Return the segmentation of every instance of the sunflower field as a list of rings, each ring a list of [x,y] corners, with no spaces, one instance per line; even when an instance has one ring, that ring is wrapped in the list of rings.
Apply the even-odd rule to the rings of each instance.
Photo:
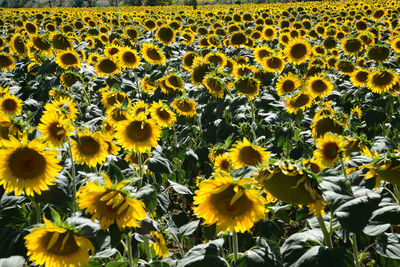
[[[289,3],[199,6],[195,11],[189,6],[90,8],[0,9],[0,266],[98,266],[115,267],[152,266],[156,267],[213,266],[261,267],[268,266],[400,266],[400,24],[400,2],[393,0],[356,0]]]

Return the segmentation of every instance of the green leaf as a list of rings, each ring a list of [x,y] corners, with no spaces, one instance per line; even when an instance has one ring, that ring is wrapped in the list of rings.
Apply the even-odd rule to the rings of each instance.
[[[376,250],[379,255],[393,259],[400,259],[400,234],[388,233],[383,233],[379,235],[378,242],[376,246]]]
[[[25,261],[24,257],[20,256],[12,256],[7,258],[1,259],[0,260],[0,266],[3,267],[21,267],[24,265]]]
[[[107,174],[111,180],[112,181],[120,181],[124,179],[124,177],[120,168],[112,161],[109,163],[109,167],[107,169]]]
[[[128,263],[126,262],[108,262],[106,265],[106,267],[128,267]]]
[[[400,224],[400,206],[396,204],[393,203],[393,204],[389,206],[385,206],[374,211],[373,212],[371,220],[380,222],[387,223],[394,225]]]
[[[356,233],[362,231],[368,223],[372,215],[372,213],[378,206],[380,199],[380,195],[368,190],[369,191],[366,195],[350,200],[339,207],[336,211],[336,215],[341,225],[347,230],[351,232]]]
[[[228,266],[227,262],[220,256],[223,243],[223,239],[218,239],[220,240],[215,240],[209,243],[205,244],[198,245],[194,247],[187,252],[182,260],[178,263],[177,267],[201,267],[205,266],[210,267],[221,267]]]
[[[267,266],[276,267],[283,266],[282,260],[279,255],[277,255],[275,251],[271,249],[267,241],[263,238],[259,238],[256,242],[260,244],[260,247],[255,247],[249,250],[243,254],[235,265],[235,267],[260,267]]]
[[[187,236],[193,234],[191,233],[195,232],[200,222],[200,220],[194,220],[180,227],[179,228],[179,232],[183,235]]]
[[[187,187],[182,185],[178,183],[176,183],[170,180],[167,181],[171,184],[170,185],[174,190],[175,191],[180,194],[185,195],[193,195],[193,194]]]
[[[161,153],[155,150],[153,153],[152,157],[148,160],[147,164],[149,168],[149,170],[155,173],[172,173],[172,167],[170,161],[164,157]]]
[[[147,209],[148,209],[152,212],[154,212],[156,210],[157,204],[157,192],[156,188],[152,185],[148,184],[141,188],[136,194],[136,199],[142,200],[145,204]]]
[[[308,266],[323,267],[327,266],[334,267],[353,266],[352,258],[350,254],[343,248],[330,248],[322,246],[314,246],[301,256],[293,265],[297,267],[310,267]]]

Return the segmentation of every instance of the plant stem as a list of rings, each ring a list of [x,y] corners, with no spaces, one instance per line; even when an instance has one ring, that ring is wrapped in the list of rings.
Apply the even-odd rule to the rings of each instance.
[[[233,231],[233,247],[234,259],[234,263],[236,263],[238,259],[238,237],[236,231]]]
[[[182,257],[184,256],[184,252],[180,242],[179,241],[176,235],[174,234],[170,235],[172,236],[174,240],[177,244],[181,255],[182,255]]]
[[[140,180],[139,181],[139,185],[138,190],[142,187],[143,181],[143,171],[142,160],[142,156],[141,152],[137,152],[138,164],[139,172],[139,176]]]
[[[353,254],[355,265],[356,267],[360,267],[360,263],[359,261],[358,254],[357,241],[356,234],[353,234],[351,238],[351,241],[353,249]]]
[[[144,244],[146,252],[147,260],[147,262],[150,262],[152,258],[151,252],[149,244],[149,237],[147,235],[143,235]]]
[[[175,146],[179,145],[178,144],[177,134],[176,131],[175,122],[172,127],[173,127],[173,134]]]
[[[36,223],[39,224],[41,223],[41,216],[40,203],[36,202],[38,201],[33,201],[33,203],[35,207],[36,219]]]
[[[129,231],[127,236],[126,239],[127,252],[128,256],[129,267],[133,267],[133,263],[132,250],[131,238],[132,233],[133,232]]]
[[[75,165],[73,157],[71,142],[71,140],[72,139],[68,138],[68,148],[69,154],[71,161],[71,178],[73,189],[73,202],[72,213],[74,213],[77,211],[76,200],[76,179],[75,181],[76,174]]]
[[[325,223],[321,215],[322,214],[319,214],[316,216],[319,224],[323,233],[324,238],[326,245],[330,248],[332,248],[332,244],[331,237],[327,230]]]
[[[251,109],[251,117],[253,124],[255,121],[255,110],[254,105],[251,99],[249,97],[249,101]]]
[[[344,164],[342,155],[340,155],[340,160],[343,174],[345,178],[345,182],[348,183],[348,179],[345,166]]]

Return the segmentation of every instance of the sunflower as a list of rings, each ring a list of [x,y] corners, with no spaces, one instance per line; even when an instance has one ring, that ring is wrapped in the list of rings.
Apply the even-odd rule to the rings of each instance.
[[[144,165],[148,159],[152,156],[151,152],[139,153],[133,151],[131,151],[127,153],[124,159],[129,165],[133,165],[136,168],[138,168],[139,160],[139,154],[140,154],[141,163]]]
[[[69,119],[73,121],[77,118],[77,111],[78,113],[77,105],[71,98],[67,97],[60,97],[59,99],[46,104],[44,108],[45,110],[43,116],[48,112],[55,112],[60,117]]]
[[[107,152],[108,146],[103,135],[99,132],[91,133],[86,126],[83,132],[80,129],[78,132],[78,141],[72,140],[72,151],[73,157],[76,161],[77,164],[85,164],[90,167],[94,167],[98,164],[104,163],[108,154]]]
[[[104,140],[106,143],[108,147],[107,146],[107,151],[108,155],[118,155],[118,154],[121,149],[116,143],[113,139],[113,133],[104,133],[103,131],[104,135]]]
[[[223,232],[229,231],[240,232],[245,232],[250,230],[257,221],[265,218],[267,200],[259,195],[259,190],[249,189],[245,187],[247,179],[235,183],[233,179],[229,174],[225,173],[220,174],[214,173],[214,179],[205,180],[200,183],[199,188],[195,193],[194,200],[194,205],[197,205],[193,209],[197,216],[204,219],[204,224],[209,225],[216,224],[216,232]]]
[[[77,82],[84,83],[83,77],[78,73],[77,72],[69,71],[65,71],[60,77],[60,82],[63,86],[65,88],[69,88]]]
[[[261,147],[252,144],[244,137],[243,141],[238,141],[230,150],[228,154],[232,161],[232,163],[235,168],[239,168],[247,166],[247,165],[252,166],[256,166],[260,164],[264,164],[268,160],[270,152]]]
[[[369,59],[374,60],[379,62],[383,62],[387,60],[388,59],[390,54],[390,50],[387,46],[381,45],[372,45],[368,50],[366,54]]]
[[[59,267],[63,266],[67,267],[80,266],[86,266],[89,262],[88,250],[90,250],[93,254],[95,249],[91,242],[86,238],[76,233],[73,226],[67,225],[63,223],[59,226],[51,222],[44,217],[45,226],[40,226],[33,229],[29,234],[24,237],[27,250],[27,256],[30,256],[30,261],[35,262],[35,265],[43,265],[46,267]]]
[[[336,119],[331,115],[320,115],[316,114],[314,117],[314,121],[310,127],[312,132],[312,136],[315,137],[320,137],[324,135],[325,133],[330,132],[338,134],[342,134],[344,129],[344,127],[342,123]]]
[[[149,107],[150,105],[142,100],[141,99],[132,106],[132,110],[131,114],[135,115],[133,116],[137,116],[141,113],[143,113],[146,117],[149,112]]]
[[[308,79],[307,82],[308,91],[310,92],[311,96],[315,98],[319,96],[320,97],[322,98],[327,96],[332,92],[333,88],[333,83],[328,79],[326,75],[322,74],[317,74]]]
[[[0,52],[0,71],[5,71],[10,70],[10,71],[14,69],[15,68],[15,64],[13,58],[9,55],[5,53]]]
[[[190,51],[188,51],[182,58],[182,68],[188,71],[191,71],[193,64],[195,60],[195,58],[199,57],[197,53]]]
[[[214,53],[210,53],[206,55],[204,59],[205,61],[211,63],[215,68],[216,66],[218,70],[222,70],[226,65],[227,61],[225,54],[224,54],[220,52],[216,52]]]
[[[394,84],[399,81],[399,77],[398,74],[389,69],[385,70],[382,71],[378,70],[377,70],[371,73],[368,77],[368,82],[367,80],[368,87],[372,92],[377,93],[382,93],[386,92],[393,87]]]
[[[269,41],[273,40],[277,35],[277,33],[276,29],[272,26],[268,26],[264,28],[262,34],[263,32],[263,36],[264,40]]]
[[[231,159],[228,153],[224,153],[215,157],[214,164],[214,171],[217,172],[223,171],[229,173],[233,172],[232,171],[232,164]]]
[[[362,51],[363,49],[363,44],[359,39],[355,38],[349,38],[342,41],[341,47],[343,51],[346,55],[355,55]]]
[[[155,35],[158,41],[159,41],[165,46],[167,46],[174,42],[176,37],[175,32],[171,27],[167,25],[163,25],[157,30]]]
[[[12,53],[17,55],[21,57],[22,56],[23,56],[27,53],[27,49],[26,44],[22,35],[18,33],[15,33],[9,42],[9,47]]]
[[[194,42],[195,38],[195,36],[189,31],[185,31],[179,35],[182,37],[181,42],[185,45],[189,46],[190,45]]]
[[[236,63],[238,64],[234,64],[232,69],[231,76],[232,76],[237,79],[241,77],[242,76],[250,76],[252,71],[253,73],[255,70],[254,66],[249,64],[243,63]]]
[[[73,50],[64,50],[66,51],[61,51],[57,53],[56,58],[56,62],[61,68],[66,69],[74,67],[80,68],[81,66],[81,61],[77,52]]]
[[[0,111],[3,112],[8,115],[13,116],[21,114],[22,108],[22,100],[18,98],[14,95],[10,93],[6,93],[1,97],[0,98]]]
[[[0,146],[1,144],[1,140],[6,139],[4,140],[9,140],[9,135],[13,136],[18,139],[20,139],[21,135],[20,127],[16,121],[10,119],[7,115],[1,112],[0,113]]]
[[[108,91],[106,88],[105,90],[101,92],[102,100],[102,102],[104,106],[107,110],[117,104],[119,105],[123,103],[125,101],[127,101],[128,105],[129,106],[131,102],[128,96],[125,92],[116,91],[112,90]]]
[[[139,115],[133,118],[128,119],[119,123],[116,127],[116,132],[115,136],[116,138],[122,146],[124,148],[128,150],[132,150],[143,153],[157,145],[160,138],[161,132],[161,128],[156,123],[153,119],[146,119],[144,113],[140,113]]]
[[[177,113],[180,115],[188,117],[193,117],[196,113],[197,103],[194,101],[190,99],[182,98],[178,99],[175,99],[171,104]]]
[[[312,103],[313,103],[313,99],[309,92],[303,91],[301,91],[290,97],[284,97],[285,103],[285,107],[288,113],[292,113],[296,114],[300,110],[304,110],[310,107],[311,107]]]
[[[355,69],[354,63],[348,60],[339,60],[336,64],[336,69],[345,74],[350,75]]]
[[[123,48],[122,48],[118,54],[119,61],[121,65],[121,67],[130,69],[134,69],[139,66],[140,62],[140,58],[136,50],[125,47]]]
[[[13,190],[16,196],[21,195],[24,190],[27,196],[34,196],[34,193],[41,195],[41,191],[48,190],[48,185],[52,185],[62,168],[62,167],[58,165],[57,152],[46,150],[45,152],[46,145],[42,143],[39,139],[34,139],[28,143],[28,138],[26,135],[22,135],[21,142],[9,134],[9,141],[4,139],[2,141],[2,147],[0,155],[0,184],[6,189],[6,194],[10,194]]]
[[[208,62],[202,61],[197,61],[193,66],[191,70],[191,81],[194,85],[199,86],[202,84],[203,80],[207,74],[211,72],[213,69],[212,65]]]
[[[396,37],[392,39],[390,43],[392,48],[396,53],[400,53],[400,37]]]
[[[264,58],[262,65],[268,73],[269,72],[282,72],[285,67],[285,61],[279,56],[272,56]]]
[[[95,67],[95,70],[98,75],[105,76],[112,76],[121,72],[121,69],[119,64],[117,60],[115,59],[104,57],[100,57],[102,58],[99,58],[97,63]]]
[[[239,95],[244,95],[251,99],[255,97],[259,94],[260,81],[252,77],[247,76],[243,76],[241,77],[240,77],[235,81],[234,86],[237,91]]]
[[[258,64],[262,65],[265,58],[266,58],[272,55],[273,53],[273,51],[269,48],[270,47],[265,45],[263,46],[258,46],[253,50],[253,54],[255,59]]]
[[[351,75],[350,80],[352,83],[354,85],[358,87],[362,87],[367,85],[368,81],[369,74],[370,74],[367,70],[363,69],[356,69]]]
[[[113,44],[106,46],[104,49],[104,55],[109,58],[114,58],[115,56],[117,59],[120,52],[122,49],[122,47],[118,45]]]
[[[169,73],[165,78],[165,82],[167,86],[172,88],[176,91],[177,90],[183,92],[184,90],[184,85],[183,81],[181,77],[174,73]]]
[[[150,80],[149,76],[146,76],[141,79],[140,86],[143,92],[147,94],[153,94],[157,88],[157,86],[156,82]]]
[[[157,123],[159,125],[162,127],[171,127],[176,120],[176,116],[167,106],[163,104],[162,104],[160,100],[157,104],[157,102],[153,102],[149,110],[151,116]]]
[[[152,43],[144,43],[142,46],[142,55],[147,62],[154,65],[162,65],[165,63],[166,59],[166,57],[163,52],[159,49],[157,45],[155,45]]]
[[[131,114],[132,113],[132,109],[131,106],[124,106],[124,104],[116,104],[110,108],[106,111],[106,117],[107,121],[111,126],[116,127],[116,125],[120,122],[128,119],[130,113]]]
[[[330,133],[325,133],[322,137],[318,138],[315,142],[318,148],[318,149],[314,151],[314,156],[320,164],[324,167],[333,167],[340,157],[340,153],[344,150],[344,140],[342,136],[338,135],[333,135]]]
[[[285,54],[287,57],[288,62],[292,63],[297,65],[305,62],[309,59],[312,53],[312,51],[311,46],[307,40],[305,40],[296,38],[291,40],[290,40],[289,44],[286,46],[285,50]]]
[[[154,21],[154,20],[150,18],[151,19],[146,19],[143,24],[147,30],[151,31],[155,29],[157,26],[156,21]]]
[[[151,231],[150,234],[152,238],[153,238],[155,242],[151,242],[149,245],[153,248],[155,252],[158,257],[167,257],[170,252],[169,252],[164,238],[162,234],[162,233],[155,231]]]
[[[212,95],[217,98],[223,98],[224,96],[226,87],[227,87],[224,81],[217,76],[217,75],[210,73],[211,74],[207,74],[203,80],[203,84]]]
[[[25,22],[24,23],[24,27],[26,31],[30,34],[36,34],[38,30],[38,26],[35,24],[31,22],[27,21]]]
[[[116,223],[119,229],[139,227],[138,221],[146,219],[145,205],[142,201],[132,198],[123,188],[126,184],[131,182],[131,180],[124,180],[116,185],[113,185],[110,179],[106,174],[102,173],[104,184],[97,184],[90,181],[85,185],[81,187],[77,193],[77,203],[80,209],[84,209],[86,214],[92,214],[92,221],[98,219],[102,229],[107,229],[114,223]]]
[[[282,95],[293,92],[294,91],[300,87],[302,83],[299,77],[298,76],[291,73],[287,73],[289,74],[282,74],[278,79],[276,85],[276,90],[278,94],[278,95]]]
[[[40,53],[45,55],[50,56],[52,53],[52,46],[49,40],[43,36],[41,35],[33,35],[30,40],[32,44],[35,48],[39,50]]]
[[[235,48],[239,48],[241,45],[245,45],[247,41],[246,33],[239,31],[231,34],[230,41],[230,45]]]
[[[42,133],[44,141],[45,139],[50,147],[56,148],[62,146],[66,142],[68,137],[72,134],[73,128],[70,120],[59,117],[56,113],[48,112],[43,115],[41,119],[41,123],[36,128]]]

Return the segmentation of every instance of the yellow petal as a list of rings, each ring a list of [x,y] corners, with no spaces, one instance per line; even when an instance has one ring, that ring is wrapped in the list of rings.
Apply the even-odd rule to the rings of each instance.
[[[46,248],[46,250],[49,250],[54,246],[58,239],[60,234],[56,232],[53,232],[52,236]]]

